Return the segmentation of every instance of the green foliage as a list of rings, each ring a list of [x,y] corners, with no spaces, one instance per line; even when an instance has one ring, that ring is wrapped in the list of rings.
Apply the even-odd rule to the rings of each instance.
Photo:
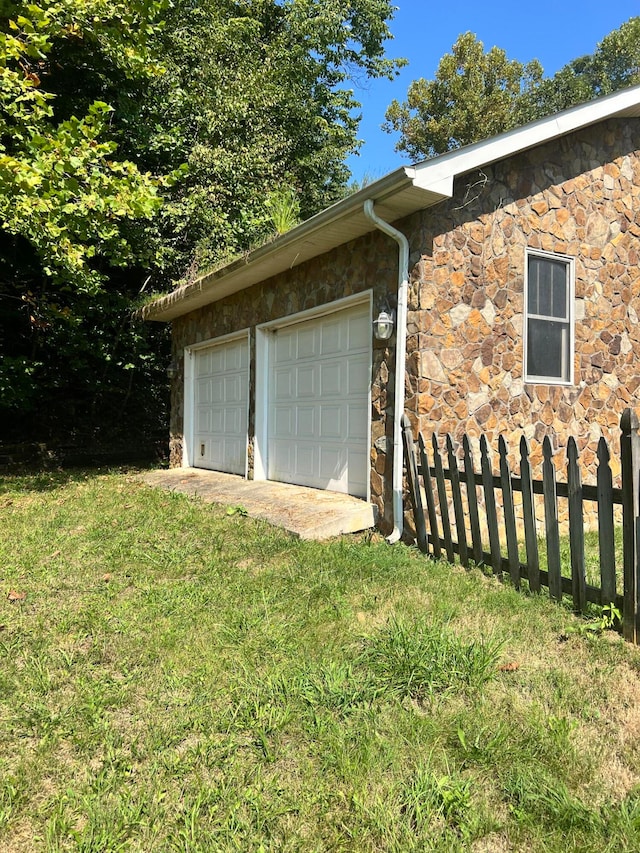
[[[346,83],[349,75],[392,76],[397,65],[383,56],[392,9],[390,0],[358,0],[346,6],[329,0],[45,0],[30,5],[6,0],[0,3],[0,171],[0,411],[6,433],[25,437],[25,414],[32,438],[104,433],[99,425],[137,418],[140,412],[157,413],[154,426],[146,415],[137,426],[142,435],[166,426],[166,379],[162,362],[167,356],[166,339],[151,327],[134,328],[123,316],[146,288],[161,291],[272,236],[341,196],[348,174],[343,160],[356,146],[356,103]],[[295,197],[277,188],[296,187]]]
[[[0,844],[13,851],[18,839],[51,850],[222,850],[393,852],[404,851],[535,850],[558,853],[574,850],[640,850],[640,793],[635,786],[639,765],[638,745],[629,736],[638,690],[638,649],[615,638],[558,642],[558,628],[567,618],[543,596],[525,597],[494,580],[425,558],[412,548],[388,546],[378,535],[321,543],[298,540],[264,523],[182,495],[147,487],[134,472],[56,470],[0,479],[0,507],[4,508],[0,555],[3,572],[0,644]],[[362,646],[384,650],[394,623],[417,635],[413,648],[426,649],[429,627],[446,628],[439,645],[450,650],[454,635],[462,648],[480,643],[487,628],[505,638],[505,653],[522,662],[517,672],[499,672],[475,691],[457,677],[426,706],[402,689],[390,691],[385,670],[361,657]]]
[[[603,606],[599,615],[594,618],[587,619],[568,628],[568,633],[574,633],[583,636],[591,636],[598,635],[608,630],[617,629],[621,629],[623,616],[619,608],[611,604]]]
[[[483,45],[471,32],[459,36],[450,54],[446,54],[441,60],[434,80],[419,79],[410,84],[406,103],[394,101],[387,110],[385,129],[402,133],[396,149],[407,152],[411,157],[433,156],[475,141],[481,136],[489,137],[513,126],[518,121],[514,109],[520,96],[538,83],[542,75],[542,67],[535,61],[526,65],[508,59],[504,51],[494,46],[486,53]]]
[[[410,84],[406,102],[393,101],[387,110],[384,130],[401,133],[396,149],[405,152],[415,159],[430,157],[497,134],[640,81],[640,16],[629,20],[602,40],[594,53],[571,61],[550,78],[543,77],[543,70],[537,59],[525,65],[513,60],[508,60],[504,51],[494,46],[486,53],[482,43],[470,32],[460,35],[451,52],[442,58],[433,80],[418,79]]]
[[[392,77],[399,63],[384,58],[384,40],[390,37],[387,23],[394,10],[389,0],[359,0],[348,5],[327,0],[261,0],[252,3],[235,0],[178,0],[168,17],[160,46],[168,72],[136,95],[142,120],[134,118],[134,137],[127,126],[127,134],[150,164],[170,162],[177,156],[189,164],[189,176],[168,195],[169,202],[156,224],[158,253],[165,273],[174,278],[215,265],[273,236],[273,225],[265,210],[265,199],[282,187],[294,187],[299,212],[286,219],[306,218],[343,196],[348,174],[344,159],[358,147],[356,111],[359,105],[346,81],[355,74]]]
[[[95,39],[125,73],[134,73],[146,60],[137,50],[154,29],[145,22],[160,12],[161,3],[136,2],[112,4],[99,0],[49,2],[38,4],[11,4],[19,14],[5,17],[5,29],[0,38],[0,225],[6,234],[22,237],[29,243],[40,260],[42,274],[53,283],[88,292],[96,292],[103,278],[90,262],[97,254],[120,266],[133,261],[131,247],[119,228],[125,219],[150,218],[159,205],[156,182],[130,162],[114,158],[116,143],[104,139],[111,108],[101,100],[94,100],[83,114],[58,121],[54,108],[55,96],[42,87],[43,78],[51,73],[50,55],[57,40]],[[114,28],[114,16],[119,17],[126,29],[122,36]]]
[[[456,828],[463,836],[471,835],[472,825],[472,806],[469,780],[449,775],[437,776],[427,767],[419,767],[403,792],[403,812],[415,828],[429,828],[439,817],[447,825]]]
[[[131,223],[150,221],[161,205],[160,193],[180,174],[179,170],[157,179],[120,154],[111,130],[115,112],[97,90],[90,98],[74,84],[75,100],[72,107],[57,87],[69,53],[77,54],[76,64],[93,65],[96,57],[118,80],[148,80],[160,72],[149,45],[159,32],[164,0],[62,0],[36,3],[3,2],[0,23],[0,320],[0,409],[4,438],[47,440],[54,436],[69,443],[81,434],[85,443],[117,425],[120,436],[126,435],[126,417],[132,418],[138,405],[134,394],[143,390],[147,397],[142,412],[150,412],[155,403],[160,417],[136,419],[137,435],[156,432],[167,406],[161,402],[166,393],[152,367],[164,356],[165,346],[154,349],[157,333],[133,329],[130,319],[131,295],[116,268],[132,268],[149,256],[135,240]]]

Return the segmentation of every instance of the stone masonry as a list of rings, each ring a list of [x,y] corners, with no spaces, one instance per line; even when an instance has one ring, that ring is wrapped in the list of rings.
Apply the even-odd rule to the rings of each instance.
[[[483,432],[494,449],[501,434],[515,451],[522,433],[530,440],[533,466],[542,461],[541,440],[550,435],[558,468],[564,468],[567,438],[576,437],[587,481],[594,481],[597,441],[603,435],[612,443],[614,476],[619,473],[619,421],[624,407],[637,405],[640,376],[640,329],[637,322],[640,311],[640,125],[637,120],[613,120],[499,163],[461,179],[451,203],[422,213],[411,230],[411,242],[424,248],[412,278],[408,347],[411,394],[405,406],[416,427],[426,432],[450,433],[459,441],[465,432],[476,441]],[[523,283],[527,246],[576,258],[574,384],[570,386],[527,384],[523,381]]]

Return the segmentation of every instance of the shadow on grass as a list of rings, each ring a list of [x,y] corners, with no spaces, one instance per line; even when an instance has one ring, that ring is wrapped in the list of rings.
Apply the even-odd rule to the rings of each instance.
[[[160,467],[156,461],[142,460],[135,464],[83,466],[70,466],[47,468],[23,465],[15,466],[11,469],[0,469],[0,495],[12,492],[45,492],[54,490],[70,483],[87,481],[108,474],[134,474],[143,470],[150,470]]]

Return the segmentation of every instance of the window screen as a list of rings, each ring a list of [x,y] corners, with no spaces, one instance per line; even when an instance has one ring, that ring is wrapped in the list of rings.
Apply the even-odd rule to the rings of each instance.
[[[526,307],[526,357],[525,374],[528,381],[571,382],[571,300],[570,261],[532,254],[528,256]]]

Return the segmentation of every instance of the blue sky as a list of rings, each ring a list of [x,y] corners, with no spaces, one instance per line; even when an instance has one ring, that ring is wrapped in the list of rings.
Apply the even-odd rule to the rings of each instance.
[[[433,78],[441,56],[449,51],[460,33],[471,31],[482,41],[486,50],[495,45],[505,50],[509,59],[516,59],[524,63],[536,58],[541,62],[546,76],[550,76],[572,59],[593,52],[603,37],[633,16],[640,15],[640,0],[586,0],[582,2],[555,0],[539,0],[534,4],[519,4],[513,0],[459,0],[455,2],[428,2],[424,0],[396,0],[398,10],[390,25],[394,40],[387,43],[387,56],[404,57],[410,61],[394,81],[379,80],[366,82],[364,87],[356,87],[355,96],[362,105],[362,119],[358,135],[364,142],[359,155],[349,158],[348,164],[356,180],[366,174],[375,180],[409,161],[407,157],[394,151],[397,136],[380,130],[386,109],[393,99],[404,100],[411,81],[420,77]]]

